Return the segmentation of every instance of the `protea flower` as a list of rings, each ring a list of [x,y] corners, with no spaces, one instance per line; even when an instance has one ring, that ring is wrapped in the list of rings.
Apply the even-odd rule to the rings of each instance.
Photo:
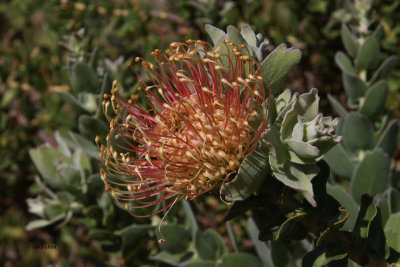
[[[116,200],[124,204],[127,210],[136,217],[143,214],[133,213],[134,209],[143,208],[168,200],[166,205],[160,206],[152,213],[145,215],[150,216],[171,207],[179,198],[192,199],[222,185],[233,178],[240,167],[243,160],[257,147],[261,134],[266,127],[265,113],[267,102],[265,98],[264,84],[259,64],[248,55],[249,51],[228,41],[222,42],[221,46],[214,51],[207,42],[190,40],[185,43],[172,43],[166,52],[157,49],[151,54],[156,59],[154,64],[139,58],[135,60],[145,68],[150,84],[146,85],[143,79],[139,80],[141,84],[139,91],[147,96],[147,108],[138,101],[139,95],[132,95],[128,102],[118,95],[118,82],[114,81],[111,96],[106,95],[102,105],[110,124],[110,133],[107,137],[107,146],[101,145],[100,151],[106,170],[100,171],[106,190],[110,191]],[[113,107],[116,118],[109,117],[109,105]]]

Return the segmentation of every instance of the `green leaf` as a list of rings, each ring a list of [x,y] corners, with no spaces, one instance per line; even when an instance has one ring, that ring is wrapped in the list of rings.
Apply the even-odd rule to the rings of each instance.
[[[199,255],[202,259],[211,260],[216,260],[228,252],[224,242],[217,232],[211,229],[207,229],[207,230],[203,232],[199,231],[197,233],[195,241],[195,246],[197,251]]]
[[[221,192],[229,202],[230,201],[244,200],[257,191],[264,180],[266,175],[268,172],[268,157],[264,151],[259,147],[255,151],[244,159],[241,165],[235,178],[231,181],[224,184],[221,188]]]
[[[254,32],[250,26],[251,25],[246,24],[241,27],[241,34],[244,39],[245,39],[248,44],[252,46],[256,46],[257,44],[257,40],[256,36]]]
[[[60,130],[55,133],[55,138],[57,142],[59,145],[60,146],[65,146],[71,150],[75,150],[76,148],[76,144],[72,138],[71,137],[68,130]],[[69,154],[64,153],[64,154],[69,156],[72,154],[68,153]],[[64,143],[61,145],[60,142]]]
[[[86,111],[87,111],[90,113],[94,113],[98,111],[98,100],[96,95],[92,93],[82,92],[80,93],[78,93],[78,100],[82,105]]]
[[[372,35],[378,42],[381,41],[385,34],[385,31],[383,25],[380,23],[376,28],[372,34]]]
[[[342,144],[338,143],[340,144],[335,145],[332,149],[325,154],[324,159],[327,162],[334,173],[344,178],[350,179],[352,176],[354,169],[354,164],[346,151],[343,147]]]
[[[366,150],[374,148],[375,142],[374,131],[371,123],[366,116],[362,114],[357,112],[352,112],[354,113],[349,114],[344,122],[343,127],[343,140],[342,142],[347,149],[356,154],[360,150]]]
[[[283,140],[287,139],[292,137],[292,133],[295,126],[298,122],[298,116],[303,113],[303,109],[298,100],[298,94],[295,94],[293,102],[292,103],[294,104],[288,104],[289,108],[284,116],[280,130],[280,138]]]
[[[61,217],[54,220],[47,220],[41,219],[32,221],[28,223],[25,227],[26,230],[29,231],[36,229],[45,227],[46,226],[50,225],[56,222],[57,221],[62,219],[62,217]]]
[[[386,59],[374,73],[372,77],[368,83],[371,84],[372,84],[376,81],[381,79],[385,79],[388,74],[396,67],[397,63],[397,57],[396,55],[392,55]]]
[[[304,122],[312,121],[318,115],[319,111],[319,102],[320,98],[318,95],[318,91],[316,88],[312,88],[308,93],[301,94],[299,97],[299,102],[305,113],[301,114]]]
[[[352,176],[351,192],[355,200],[358,202],[361,200],[361,196],[365,193],[367,193],[373,196],[383,192],[387,189],[389,185],[390,175],[390,159],[381,149],[377,149],[371,152],[367,152],[363,159],[356,168],[353,177]]]
[[[248,45],[246,41],[241,34],[237,28],[231,25],[227,27],[227,36],[228,40],[232,42],[238,46],[242,44],[247,46]]]
[[[185,251],[189,242],[191,237],[190,233],[184,226],[175,224],[169,224],[161,226],[162,237],[158,231],[156,233],[158,239],[165,239],[165,242],[159,244],[159,247],[163,250],[173,254],[178,253]]]
[[[69,134],[72,140],[73,140],[77,147],[79,147],[84,151],[90,156],[94,158],[99,159],[100,158],[99,153],[99,151],[97,147],[94,143],[94,140],[89,141],[89,140],[78,134],[71,132],[69,132]]]
[[[268,264],[269,266],[273,266],[273,264],[271,256],[271,249],[267,246],[266,242],[261,241],[258,239],[260,231],[259,230],[253,219],[254,218],[249,217],[247,221],[248,223],[248,229],[250,237],[253,243],[258,256],[264,264]]]
[[[353,197],[341,186],[336,184],[334,185],[327,184],[327,192],[331,195],[338,201],[339,201],[341,205],[349,211],[349,215],[347,220],[344,225],[341,229],[345,231],[347,231],[353,229],[356,221],[359,208],[358,204],[354,201]]]
[[[366,83],[362,81],[359,77],[345,73],[342,74],[343,81],[343,85],[346,93],[348,97],[348,101],[350,105],[358,105],[359,99],[365,96],[365,92],[366,93],[368,88],[367,87]]]
[[[371,118],[374,118],[382,113],[384,109],[384,106],[388,92],[388,86],[387,81],[381,80],[380,81],[376,83],[367,90],[363,104],[361,105],[360,112]]]
[[[313,191],[311,180],[318,174],[319,168],[313,164],[299,164],[288,162],[286,162],[282,165],[278,164],[273,156],[269,156],[269,161],[271,168],[274,177],[287,186],[300,192],[307,200],[311,205],[315,207],[316,203],[313,197],[314,196]]]
[[[52,205],[48,205],[44,207],[44,213],[47,219],[49,220],[53,220],[56,218],[64,217],[66,212],[66,208],[64,205],[60,204],[54,204]]]
[[[260,267],[264,266],[262,264],[257,258],[250,254],[246,253],[235,253],[237,254],[232,254],[224,256],[221,261],[216,264],[216,267],[244,267],[242,266],[251,267]]]
[[[105,136],[109,131],[108,125],[102,120],[87,115],[83,115],[79,117],[78,124],[79,132],[84,136],[90,139],[90,140],[94,140],[97,135],[101,136]]]
[[[69,147],[70,144],[67,139],[66,141],[64,138],[60,132],[61,131],[56,131],[54,135],[56,141],[58,146],[58,150],[62,153],[67,157],[71,157],[71,151]]]
[[[281,89],[277,85],[292,68],[296,64],[300,61],[301,56],[301,52],[299,49],[289,48],[288,50],[286,44],[281,44],[265,58],[261,65],[262,69],[263,69],[264,77],[271,87],[272,89],[272,95],[276,95],[280,93]]]
[[[212,40],[215,46],[226,36],[225,32],[222,30],[209,24],[206,24],[205,27],[206,32],[208,33]]]
[[[286,151],[287,149],[281,140],[281,136],[277,128],[273,125],[271,125],[262,135],[262,139],[269,148],[272,155],[275,159],[277,163],[281,165],[282,164],[286,161],[287,157],[288,156]]]
[[[89,159],[86,153],[83,152],[82,149],[79,148],[75,150],[73,155],[72,156],[73,162],[75,166],[78,170],[85,171],[85,170],[89,172],[87,173],[91,173],[92,171],[91,164]]]
[[[275,242],[277,240],[283,239],[298,240],[304,239],[306,237],[307,233],[306,229],[296,224],[301,220],[308,216],[308,214],[304,211],[298,210],[293,215],[280,225],[279,229],[275,232],[274,238]]]
[[[355,62],[356,68],[359,70],[365,70],[374,69],[377,65],[379,63],[380,53],[379,44],[377,40],[373,37],[367,37],[364,42],[359,49],[357,55]]]
[[[245,49],[249,48],[247,43],[237,28],[231,25],[230,24],[227,28],[227,36],[228,40],[235,44],[237,47],[237,49],[241,51],[243,55],[245,55],[252,56],[251,51],[251,49]],[[249,67],[246,63],[244,66],[244,71],[245,75],[249,74]],[[236,56],[231,53],[231,59],[233,63],[233,66],[235,66]],[[224,58],[220,59],[224,66],[227,66],[222,62],[224,62]],[[246,48],[240,48],[240,45],[244,45]],[[221,50],[222,54],[223,50]]]
[[[123,258],[126,262],[130,262],[134,261],[137,256],[138,251],[143,247],[149,238],[149,234],[153,231],[155,227],[151,225],[138,225],[134,224],[126,227],[119,231],[115,231],[114,234],[121,236],[122,240],[121,251]]]
[[[357,41],[354,35],[351,33],[346,25],[347,24],[342,24],[341,31],[341,35],[342,41],[347,52],[350,56],[355,57],[356,53],[357,55],[358,46]]]
[[[73,88],[75,92],[84,92],[84,91],[93,93],[99,88],[100,84],[100,82],[96,72],[89,67],[86,63],[82,62],[76,62],[72,68],[71,74],[70,78],[72,87]]]
[[[351,75],[355,75],[355,71],[350,59],[346,54],[340,51],[335,54],[335,61],[336,63],[342,71],[344,73]]]
[[[400,212],[396,212],[398,213],[391,214],[388,220],[385,225],[384,230],[385,231],[387,240],[387,244],[394,249],[398,251],[400,251]]]
[[[245,48],[241,48],[238,46],[243,45],[248,48],[248,45],[240,33],[235,27],[231,25],[227,27],[227,34],[222,36],[218,41],[218,42],[215,46],[219,50],[219,54],[224,55],[229,55],[229,57],[223,55],[220,59],[221,65],[228,69],[235,68],[236,64],[236,57],[231,50],[234,48],[228,44],[224,43],[224,39],[228,40],[234,44],[238,50],[242,52],[242,54],[246,55],[251,56],[248,52],[249,50]],[[249,73],[249,67],[246,63],[244,73]]]
[[[376,146],[377,147],[381,148],[389,157],[392,157],[395,151],[396,150],[399,130],[399,125],[397,121],[398,120],[392,120],[385,130],[382,134]]]
[[[53,199],[45,198],[41,195],[39,195],[35,198],[28,198],[27,197],[26,202],[28,206],[28,211],[40,217],[44,217],[45,216],[44,211],[44,207],[49,203],[57,203],[57,201]],[[56,195],[53,195],[54,198],[56,198]]]
[[[299,157],[307,159],[314,159],[320,156],[320,150],[316,147],[308,143],[291,139],[289,139],[284,141],[284,143],[288,145],[291,150],[296,153]],[[302,162],[298,162],[294,161],[294,162],[298,163]],[[289,153],[291,152],[290,150]]]
[[[72,165],[71,159],[66,157],[59,151],[50,147],[46,146],[41,147],[36,149],[30,149],[29,152],[30,156],[36,167],[45,181],[52,187],[57,188],[61,185],[61,181],[59,175],[59,167],[71,164]]]
[[[376,205],[380,208],[382,217],[382,223],[385,224],[392,213],[394,213],[400,211],[400,193],[397,189],[389,187],[389,189],[385,191],[382,195],[380,195],[376,202]]]
[[[348,112],[339,101],[336,100],[332,95],[328,94],[328,99],[331,104],[336,112],[340,117],[341,118],[345,118],[348,113]]]

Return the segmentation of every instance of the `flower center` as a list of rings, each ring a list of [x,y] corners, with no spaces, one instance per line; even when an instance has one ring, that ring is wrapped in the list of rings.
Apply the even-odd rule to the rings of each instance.
[[[164,176],[170,184],[168,190],[177,192],[189,198],[195,197],[211,189],[228,178],[229,174],[236,171],[240,165],[249,144],[249,136],[250,132],[245,115],[236,104],[228,104],[214,97],[204,98],[194,93],[189,98],[176,101],[170,106],[165,104],[165,110],[157,116],[158,125],[154,128],[153,133],[159,136],[157,144],[152,144],[153,148],[149,155],[162,160],[165,167]]]

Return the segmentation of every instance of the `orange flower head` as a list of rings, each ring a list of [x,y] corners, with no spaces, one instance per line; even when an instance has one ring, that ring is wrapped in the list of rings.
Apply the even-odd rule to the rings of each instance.
[[[118,95],[118,83],[114,81],[111,98],[107,94],[102,106],[110,124],[110,133],[107,137],[107,146],[100,145],[100,151],[106,170],[101,169],[101,175],[106,187],[118,202],[122,202],[130,213],[139,216],[134,210],[151,206],[169,199],[174,200],[146,216],[150,216],[168,208],[181,198],[192,199],[207,192],[233,178],[243,160],[255,149],[266,126],[266,117],[257,110],[266,110],[267,101],[265,100],[264,79],[260,76],[262,71],[258,63],[246,54],[247,50],[232,43],[225,41],[214,51],[207,42],[190,40],[185,43],[172,43],[169,49],[164,52],[158,49],[150,54],[155,58],[154,64],[139,58],[135,59],[146,71],[149,84],[140,79],[141,85],[139,89],[147,98],[145,105],[139,103],[139,97],[133,94],[127,102]],[[116,114],[115,118],[108,115],[110,104]],[[220,49],[227,53],[219,53]]]

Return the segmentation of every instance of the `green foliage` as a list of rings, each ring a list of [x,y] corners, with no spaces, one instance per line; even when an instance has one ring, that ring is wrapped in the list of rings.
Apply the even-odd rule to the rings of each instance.
[[[63,266],[87,265],[164,266],[352,266],[367,264],[371,266],[398,262],[400,246],[399,214],[400,208],[398,157],[398,123],[400,96],[398,92],[400,72],[398,66],[399,46],[398,1],[344,3],[343,8],[333,2],[318,0],[308,1],[202,1],[188,0],[151,2],[115,1],[29,1],[13,0],[0,3],[1,39],[0,46],[0,133],[0,178],[3,185],[0,191],[0,261],[8,265],[40,266],[56,264]],[[137,78],[129,72],[125,60],[136,56],[145,57],[156,48],[166,48],[168,43],[188,39],[202,39],[208,33],[216,47],[225,39],[245,46],[242,51],[256,59],[262,68],[267,88],[271,89],[268,114],[271,123],[263,136],[263,142],[254,153],[244,160],[237,176],[222,187],[222,195],[234,203],[225,218],[231,220],[227,226],[219,221],[228,208],[208,203],[209,196],[175,205],[160,228],[167,241],[157,245],[160,234],[157,227],[163,214],[144,219],[133,218],[106,193],[99,174],[99,154],[93,138],[98,135],[104,141],[108,130],[101,111],[102,94],[109,92],[113,78],[120,80],[122,96],[137,92]],[[328,113],[326,93],[333,108],[341,118],[338,122],[318,115],[320,109]],[[57,249],[37,251],[27,247],[37,241],[57,243]],[[311,86],[319,87],[321,102],[315,90],[305,94],[282,91],[287,86],[295,90]],[[348,103],[343,103],[342,87],[334,61],[342,72],[342,81]],[[343,136],[343,141],[331,149],[336,135]],[[325,164],[319,162],[322,157],[330,164],[331,176]],[[334,53],[340,49],[340,36],[346,52]],[[226,33],[213,26],[206,23],[227,29]],[[375,19],[371,10],[377,10]],[[386,112],[392,104],[394,110]]]
[[[71,82],[72,88],[74,91],[74,93],[84,92],[85,91],[92,92],[98,89],[100,83],[96,72],[89,67],[86,63],[80,62],[76,62],[72,67],[70,75]]]
[[[232,201],[243,200],[247,198],[252,194],[258,190],[264,180],[265,177],[268,172],[268,166],[267,157],[265,152],[260,146],[256,150],[243,161],[236,176],[232,181],[225,183],[221,189],[221,192],[225,197],[228,201]]]
[[[269,117],[271,125],[266,131],[263,136],[263,140],[270,150],[269,159],[269,164],[273,174],[277,179],[289,187],[299,191],[314,207],[316,203],[313,196],[312,180],[317,174],[319,170],[314,164],[321,159],[330,148],[340,141],[340,137],[333,134],[338,119],[334,120],[330,117],[324,117],[319,111],[319,99],[316,89],[312,89],[310,93],[299,95],[296,93],[292,95],[288,89],[274,99],[270,106],[269,114],[277,114]]]
[[[368,151],[367,153],[354,171],[354,173],[352,177],[351,192],[355,200],[358,202],[361,200],[361,194],[367,193],[374,196],[385,191],[389,185],[390,174],[389,171],[390,165],[390,161],[387,155],[381,150],[377,149],[370,153]]]
[[[371,118],[375,118],[377,116],[382,112],[387,95],[388,90],[388,86],[386,81],[380,80],[381,81],[377,82],[367,90],[364,101],[361,106],[360,111],[362,113]]]
[[[264,76],[272,90],[271,94],[276,95],[281,92],[279,86],[282,80],[291,69],[296,64],[300,61],[301,56],[301,52],[297,49],[289,48],[288,50],[285,44],[281,44],[273,51],[269,54],[261,64],[263,70]]]
[[[374,30],[368,30],[372,24],[369,17],[371,6],[367,1],[360,1],[347,13],[355,19],[342,24],[341,35],[344,46],[349,57],[343,52],[337,52],[335,59],[342,72],[343,82],[349,106],[354,110],[347,111],[338,101],[331,97],[329,99],[334,108],[340,116],[342,121],[338,129],[338,133],[343,135],[342,143],[333,148],[325,157],[337,178],[345,178],[349,183],[344,186],[351,189],[352,201],[346,191],[336,189],[331,192],[339,196],[346,196],[345,206],[354,208],[355,201],[361,204],[360,211],[354,230],[356,240],[353,250],[372,255],[369,265],[376,264],[377,258],[385,259],[389,262],[393,262],[394,250],[388,248],[385,242],[385,234],[381,225],[388,220],[391,213],[396,211],[398,204],[394,204],[394,209],[390,208],[392,204],[397,202],[396,197],[398,190],[391,179],[393,170],[392,163],[396,159],[392,158],[398,142],[398,122],[394,120],[390,121],[391,113],[384,115],[389,89],[388,83],[386,79],[388,74],[395,67],[397,59],[396,55],[384,56],[381,52],[381,41],[384,35],[382,24],[377,26]],[[367,264],[368,261],[360,259],[359,264]],[[377,204],[373,204],[372,197],[376,199]],[[386,239],[390,236],[386,234]],[[382,211],[376,205],[380,207]]]
[[[390,215],[390,216],[384,227],[385,235],[386,236],[388,245],[397,251],[399,251],[400,249],[400,213],[394,213]]]
[[[288,48],[284,43],[280,45],[266,56],[266,46],[269,43],[267,39],[263,39],[261,34],[256,35],[249,25],[244,25],[240,33],[236,28],[231,26],[227,28],[227,33],[211,25],[206,25],[206,30],[213,42],[215,47],[220,46],[222,53],[226,48],[221,44],[225,40],[229,40],[238,46],[242,44],[246,45],[250,52],[250,55],[258,60],[262,68],[264,77],[273,94],[276,95],[280,93],[282,89],[282,81],[287,74],[292,68],[296,64],[300,61],[301,53],[299,49]],[[231,60],[236,60],[232,56]],[[247,55],[247,51],[243,50]]]
[[[207,230],[202,233],[199,231],[196,236],[195,245],[200,257],[201,258],[207,260],[215,260],[219,258],[223,255],[227,253],[227,249],[221,237],[214,231],[210,229],[208,230]]]

